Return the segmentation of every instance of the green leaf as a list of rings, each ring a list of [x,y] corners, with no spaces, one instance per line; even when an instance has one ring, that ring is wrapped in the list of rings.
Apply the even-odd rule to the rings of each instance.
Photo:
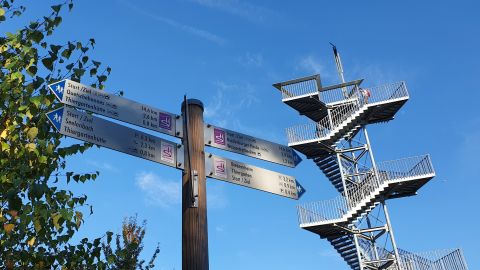
[[[79,78],[83,76],[85,72],[85,69],[80,68],[77,68],[73,69],[74,74],[78,77],[79,77]]]
[[[62,21],[62,17],[58,17],[60,16],[56,17],[55,18],[53,22],[55,26],[61,25],[60,24]]]
[[[39,163],[43,164],[47,164],[47,162],[48,158],[45,156],[40,156],[38,159]]]
[[[6,151],[10,149],[10,145],[3,141],[1,143],[1,149],[2,151]]]
[[[63,46],[57,45],[50,45],[50,47],[51,51],[55,54],[59,53],[58,52],[62,47]]]
[[[109,264],[113,264],[115,260],[115,256],[111,254],[107,257],[107,260]]]
[[[31,22],[29,26],[32,30],[33,29],[38,28],[36,27],[40,24],[37,22]]]
[[[34,217],[34,228],[37,233],[42,229],[42,226],[39,218],[38,217]]]
[[[102,76],[97,76],[99,82],[101,83],[107,80],[107,76],[105,75],[100,75]]]
[[[38,129],[37,127],[33,127],[29,129],[27,133],[27,137],[31,140],[29,141],[33,141],[36,137],[38,133]]]
[[[46,58],[42,59],[42,62],[45,67],[51,71],[53,71],[53,59],[51,58]]]
[[[32,102],[36,107],[37,108],[39,108],[41,104],[42,98],[41,96],[34,96],[36,97],[32,97],[29,99],[31,103]]]
[[[35,31],[33,31],[30,35],[31,40],[32,40],[36,43],[40,43],[41,39],[42,41],[44,37],[43,33],[37,30]]]
[[[36,75],[37,71],[37,67],[35,66],[31,66],[27,68],[27,72],[31,77],[32,75],[32,77]]]
[[[23,75],[21,72],[14,72],[13,74],[12,72],[12,76],[11,74],[12,79],[18,79],[16,80],[22,81]]]
[[[63,5],[55,5],[50,7],[57,13],[59,13],[62,6]]]
[[[62,57],[69,59],[72,53],[72,49],[68,48],[64,50],[63,50],[61,54]]]

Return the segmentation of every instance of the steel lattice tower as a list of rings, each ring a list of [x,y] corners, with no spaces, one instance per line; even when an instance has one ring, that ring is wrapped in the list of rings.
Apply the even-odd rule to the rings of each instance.
[[[341,84],[323,87],[319,75],[315,75],[278,83],[272,85],[281,92],[283,102],[314,122],[286,129],[290,146],[313,160],[340,194],[337,198],[331,200],[308,203],[298,206],[298,214],[300,227],[319,235],[323,239],[327,239],[353,270],[379,269],[426,270],[434,270],[467,269],[461,250],[457,249],[425,254],[415,254],[399,249],[396,242],[386,203],[387,200],[416,195],[418,190],[436,175],[429,154],[389,161],[376,162],[367,131],[368,124],[384,123],[394,119],[395,115],[409,98],[406,83],[400,82],[375,87],[361,88],[362,80],[345,82],[341,62],[334,46],[335,58],[340,77]]]

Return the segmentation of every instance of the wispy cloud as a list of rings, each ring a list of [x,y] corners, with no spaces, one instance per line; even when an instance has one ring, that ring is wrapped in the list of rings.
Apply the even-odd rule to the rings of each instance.
[[[262,103],[257,97],[257,89],[252,85],[248,83],[232,84],[221,81],[219,81],[214,84],[217,88],[216,92],[206,104],[204,115],[208,123],[219,126],[264,139],[280,142],[284,141],[283,133],[270,129],[264,124],[260,127],[253,126],[246,121],[241,120],[246,111],[253,110]]]
[[[331,79],[331,72],[329,72],[322,60],[318,58],[313,55],[308,55],[299,59],[297,65],[297,70],[299,70],[314,74],[320,74],[322,79]]]
[[[248,83],[239,85],[240,84],[229,84],[222,81],[219,81],[215,83],[217,90],[211,101],[207,105],[205,109],[205,117],[209,119],[213,124],[228,128],[234,128],[235,123],[234,119],[238,118],[238,114],[247,109],[259,101],[255,95],[255,90],[253,86]]]
[[[246,54],[240,57],[239,57],[238,61],[243,65],[246,66],[261,67],[263,64],[263,55],[260,53],[253,53],[247,52]]]
[[[87,164],[96,168],[100,170],[101,172],[102,170],[109,171],[115,173],[119,173],[120,171],[120,169],[110,163],[106,162],[89,160],[85,160]]]
[[[253,22],[263,22],[277,15],[277,13],[269,9],[243,1],[237,0],[191,0],[191,1],[203,6],[217,9]]]
[[[180,181],[173,181],[164,179],[157,175],[151,172],[140,172],[136,177],[136,185],[144,192],[146,196],[145,200],[147,204],[158,206],[162,207],[167,208],[171,206],[176,205],[181,203],[181,185]]]
[[[140,8],[129,2],[124,0],[119,0],[117,1],[128,7],[132,10],[142,15],[163,23],[175,28],[204,39],[217,44],[222,45],[226,44],[227,40],[219,36],[208,31],[191,26],[187,25],[166,17],[151,13],[150,12]]]

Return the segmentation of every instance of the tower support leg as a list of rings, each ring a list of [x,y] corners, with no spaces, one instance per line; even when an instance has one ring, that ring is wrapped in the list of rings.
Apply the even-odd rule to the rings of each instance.
[[[385,217],[388,229],[388,232],[390,236],[393,249],[395,256],[395,264],[397,265],[397,269],[401,270],[401,265],[400,258],[394,235],[393,228],[392,228],[390,219],[387,207],[385,201],[383,201],[382,204]]]

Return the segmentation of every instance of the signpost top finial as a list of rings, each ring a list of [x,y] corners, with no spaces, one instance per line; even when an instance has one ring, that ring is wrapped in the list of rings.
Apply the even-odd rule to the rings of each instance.
[[[204,106],[202,102],[198,99],[187,99],[187,101],[189,104],[193,104],[198,106],[201,107],[202,111],[204,110]],[[181,106],[183,111],[184,106],[184,102],[183,101]]]

